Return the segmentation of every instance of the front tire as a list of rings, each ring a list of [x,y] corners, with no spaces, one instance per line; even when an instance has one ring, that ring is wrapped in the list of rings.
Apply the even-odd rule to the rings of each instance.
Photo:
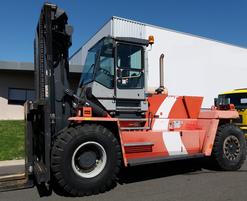
[[[246,143],[243,132],[237,127],[231,124],[227,124],[219,126],[216,136],[214,146],[213,145],[212,157],[216,164],[221,170],[225,170],[232,171],[240,169],[246,158]]]
[[[52,162],[51,166],[53,175],[56,182],[64,191],[74,196],[80,196],[96,194],[100,192],[104,192],[112,187],[116,182],[117,175],[119,171],[121,163],[121,153],[120,146],[118,141],[111,131],[100,125],[92,124],[87,124],[74,127],[70,127],[63,131],[55,141],[52,150]]]

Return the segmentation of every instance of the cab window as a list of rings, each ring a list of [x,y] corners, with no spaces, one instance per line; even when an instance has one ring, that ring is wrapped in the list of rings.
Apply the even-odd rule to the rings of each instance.
[[[117,66],[118,76],[117,85],[119,89],[139,89],[144,87],[144,78],[143,67],[144,69],[143,60],[143,49],[141,46],[137,46],[135,45],[118,43],[117,48]]]
[[[97,63],[97,58],[101,48],[102,42],[99,43],[94,46],[94,47],[89,50],[87,55],[85,63],[83,69],[81,78],[80,83],[81,86],[93,81],[93,77],[96,63]]]
[[[230,94],[220,95],[219,97],[221,98],[228,99],[230,103],[235,105],[236,109],[247,109],[247,94],[245,93],[238,93],[234,94]]]
[[[104,45],[102,46],[99,57],[99,62],[96,68],[95,78],[95,82],[96,81],[101,84],[108,88],[113,88],[114,84],[114,59],[113,50],[113,46],[111,40],[110,42],[106,40],[105,42],[104,40]]]

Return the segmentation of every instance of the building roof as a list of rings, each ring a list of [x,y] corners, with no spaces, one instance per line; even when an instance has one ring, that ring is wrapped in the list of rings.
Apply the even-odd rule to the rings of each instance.
[[[179,31],[172,29],[159,26],[146,23],[134,20],[121,17],[115,16],[113,16],[103,24],[89,39],[84,42],[82,46],[78,49],[70,56],[70,60],[78,53],[87,42],[91,40],[94,36],[95,35],[110,21],[114,19],[122,20],[128,22],[129,22],[146,26],[153,27],[164,30],[175,33],[181,34],[198,38],[214,42],[218,43],[235,47],[241,48],[246,50],[247,48],[243,46],[230,43],[206,37],[190,33],[182,32],[184,31]]]
[[[117,19],[127,21],[134,23],[141,24],[146,26],[153,27],[164,30],[171,32],[185,35],[206,40],[218,43],[235,47],[241,48],[246,50],[247,48],[244,46],[234,44],[227,42],[225,42],[220,40],[209,38],[199,35],[198,35],[191,33],[180,31],[169,28],[159,26],[151,24],[138,21],[121,17],[116,16],[112,16],[108,22],[112,19]]]
[[[34,71],[34,64],[31,62],[21,62],[5,61],[0,61],[0,70],[5,70],[12,71],[10,70],[19,71]],[[73,73],[81,73],[82,71],[82,66],[80,65],[70,65],[70,72]]]

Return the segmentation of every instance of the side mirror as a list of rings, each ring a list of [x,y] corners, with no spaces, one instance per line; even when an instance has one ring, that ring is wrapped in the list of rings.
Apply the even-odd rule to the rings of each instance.
[[[217,108],[218,104],[218,98],[214,98],[214,106],[216,106]]]

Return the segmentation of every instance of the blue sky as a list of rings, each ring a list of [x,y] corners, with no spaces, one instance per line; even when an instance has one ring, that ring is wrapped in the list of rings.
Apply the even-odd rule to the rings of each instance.
[[[113,15],[131,19],[168,28],[201,36],[245,47],[247,48],[247,0],[149,0],[93,0],[54,0],[49,2],[57,4],[66,11],[69,16],[69,23],[74,26],[73,44],[70,50],[70,55],[74,52],[98,30]],[[45,1],[43,0],[2,0],[0,10],[0,23],[1,27],[0,38],[0,60],[11,61],[33,61],[33,43],[34,33],[41,7]]]

